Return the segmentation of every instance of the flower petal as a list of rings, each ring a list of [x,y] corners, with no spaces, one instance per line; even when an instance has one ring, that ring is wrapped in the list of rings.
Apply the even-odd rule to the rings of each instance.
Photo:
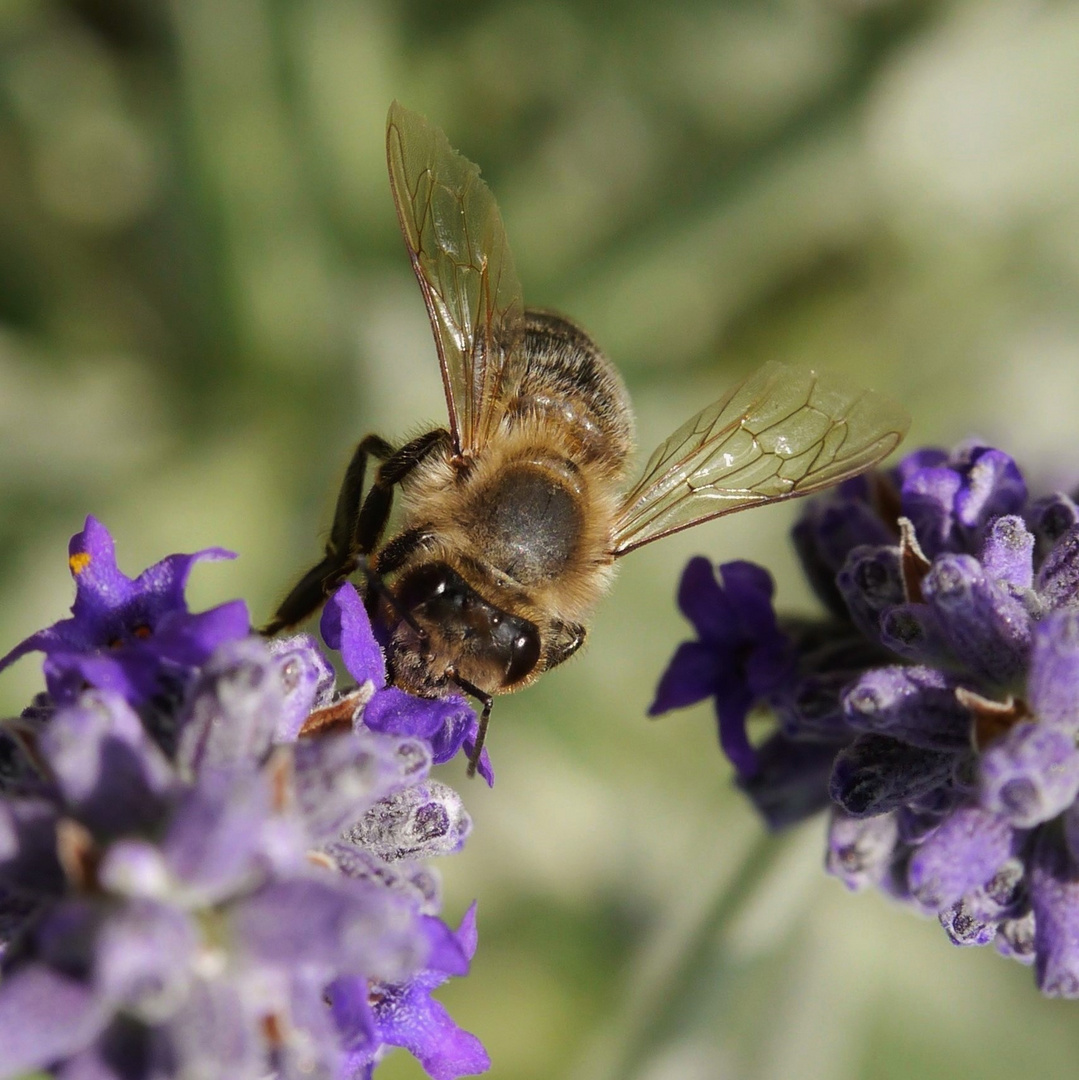
[[[320,631],[327,646],[340,652],[346,668],[359,684],[369,680],[374,683],[376,690],[386,686],[386,672],[384,656],[375,636],[363,603],[353,585],[346,581],[326,602],[320,622]]]
[[[88,1045],[103,1029],[108,1019],[108,1010],[88,985],[65,976],[43,965],[32,964],[5,976],[0,989],[0,1080],[5,1080],[35,1069],[42,1069]]]

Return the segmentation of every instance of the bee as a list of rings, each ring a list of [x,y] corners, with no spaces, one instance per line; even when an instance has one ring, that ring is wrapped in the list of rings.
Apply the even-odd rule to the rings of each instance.
[[[810,494],[864,471],[895,449],[910,422],[902,407],[841,377],[770,362],[688,420],[655,450],[636,483],[625,489],[634,443],[634,422],[626,387],[612,363],[580,327],[558,314],[525,308],[500,213],[476,166],[452,149],[442,131],[395,102],[387,115],[387,152],[390,183],[404,240],[434,331],[449,422],[396,447],[374,434],[361,440],[345,473],[323,559],[298,582],[262,632],[270,635],[310,615],[354,571],[364,570],[367,607],[388,630],[387,663],[395,685],[420,696],[440,696],[458,688],[483,703],[479,729],[467,772],[475,773],[495,695],[519,690],[570,658],[585,643],[588,616],[610,583],[619,559],[638,547],[719,516]],[[384,541],[396,490],[402,502],[401,529]],[[380,462],[365,494],[365,480],[371,458]]]

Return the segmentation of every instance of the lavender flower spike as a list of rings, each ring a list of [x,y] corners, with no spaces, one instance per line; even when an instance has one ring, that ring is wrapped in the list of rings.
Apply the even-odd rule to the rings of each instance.
[[[953,942],[965,946],[994,944],[1002,955],[1033,966],[1038,987],[1047,995],[1079,997],[1079,575],[1079,518],[1073,493],[1055,492],[1031,500],[1019,465],[998,449],[970,443],[951,453],[932,448],[910,454],[890,473],[861,477],[810,503],[794,534],[807,578],[830,612],[817,622],[771,620],[777,635],[786,630],[791,663],[771,668],[775,681],[754,686],[748,676],[762,639],[743,628],[748,601],[707,581],[703,559],[690,562],[682,583],[696,583],[679,599],[702,639],[680,647],[661,681],[656,703],[671,708],[715,693],[721,712],[735,700],[716,674],[743,670],[740,701],[767,701],[778,711],[779,728],[753,751],[739,723],[722,743],[738,774],[737,781],[773,828],[804,817],[830,798],[834,804],[827,868],[854,890],[871,884],[936,916]],[[754,759],[771,764],[747,780],[745,772]]]
[[[331,667],[312,639],[302,636],[271,645],[248,633],[247,611],[239,601],[196,617],[187,612],[182,590],[190,564],[207,554],[169,557],[132,581],[116,570],[109,534],[91,518],[70,549],[78,590],[72,618],[29,638],[11,656],[37,648],[46,652],[47,694],[6,727],[0,789],[0,1080],[29,1074],[134,1080],[226,1075],[232,1080],[349,1080],[368,1075],[391,1044],[411,1049],[436,1080],[453,1080],[490,1064],[478,1038],[460,1030],[429,992],[451,975],[465,975],[476,946],[474,907],[456,932],[441,921],[437,873],[422,860],[461,849],[472,825],[458,793],[427,776],[444,744],[420,734],[379,732],[358,719],[355,726],[307,724],[329,712],[350,715],[359,696],[337,690]],[[428,717],[433,703],[403,697],[401,715]],[[350,612],[354,639],[372,635],[361,605]],[[296,740],[305,727],[322,733]]]

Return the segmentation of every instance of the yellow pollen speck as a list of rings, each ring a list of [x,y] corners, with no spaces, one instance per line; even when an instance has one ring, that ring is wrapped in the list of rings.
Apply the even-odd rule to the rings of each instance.
[[[69,559],[69,566],[73,576],[78,576],[92,561],[90,553],[83,552],[71,555]]]

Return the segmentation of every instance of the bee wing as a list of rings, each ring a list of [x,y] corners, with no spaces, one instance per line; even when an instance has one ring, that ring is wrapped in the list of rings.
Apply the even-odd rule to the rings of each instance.
[[[523,359],[517,346],[521,335],[524,302],[497,204],[475,165],[451,148],[443,132],[394,101],[387,119],[387,155],[391,186],[405,242],[426,303],[439,355],[452,435],[457,453],[468,455],[485,446],[522,375]]]
[[[625,497],[616,518],[612,553],[617,557],[645,544],[704,521],[747,508],[810,494],[862,472],[886,456],[900,442],[910,423],[904,408],[884,396],[862,388],[841,376],[770,362],[684,424],[653,452],[641,479]]]

